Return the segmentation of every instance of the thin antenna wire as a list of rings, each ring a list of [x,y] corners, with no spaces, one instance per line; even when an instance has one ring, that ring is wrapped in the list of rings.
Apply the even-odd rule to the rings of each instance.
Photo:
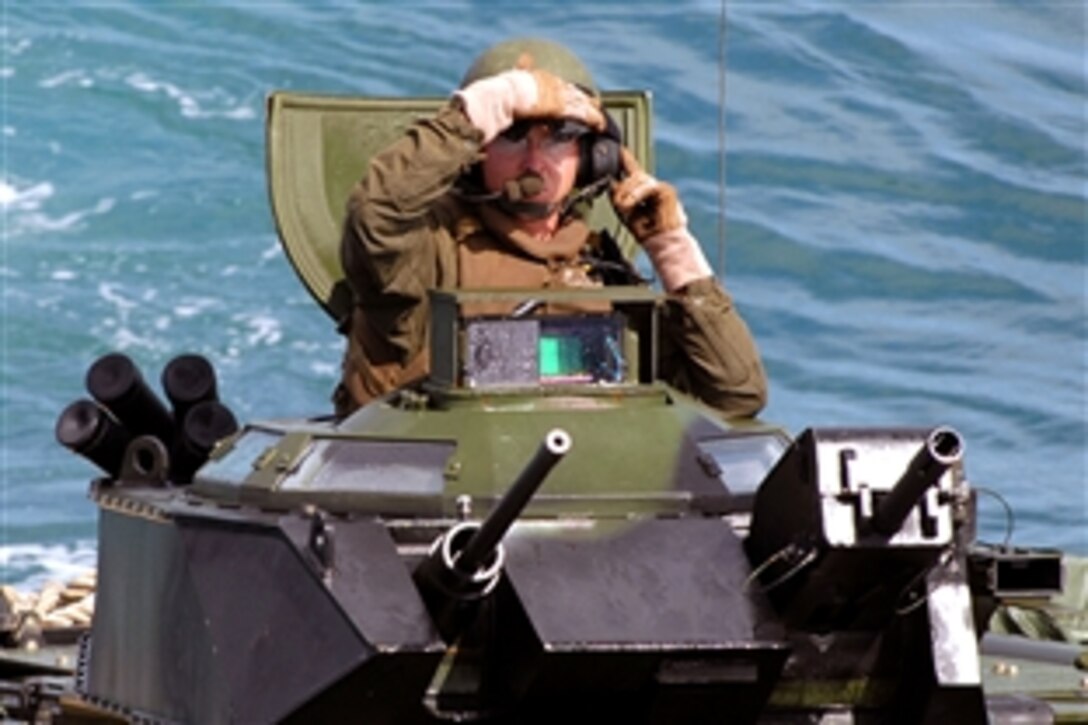
[[[719,277],[725,277],[725,246],[726,162],[725,139],[726,111],[725,107],[726,85],[726,0],[721,0],[720,9],[719,32],[719,89],[718,138],[719,161],[718,166],[719,175],[718,184],[719,188],[718,211],[717,272]]]
[[[1009,503],[997,490],[977,485],[973,487],[977,492],[989,495],[996,499],[1002,506],[1006,515],[1005,537],[1001,548],[1008,548],[1014,531],[1015,521],[1013,509]]]

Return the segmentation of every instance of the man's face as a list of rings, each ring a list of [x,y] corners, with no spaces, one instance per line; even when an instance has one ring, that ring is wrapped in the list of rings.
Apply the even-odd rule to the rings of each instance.
[[[489,191],[496,192],[502,190],[507,182],[532,174],[539,176],[542,182],[542,190],[524,200],[556,205],[573,190],[578,171],[579,161],[578,134],[561,122],[541,122],[518,122],[484,147],[485,157],[482,164],[484,185]]]

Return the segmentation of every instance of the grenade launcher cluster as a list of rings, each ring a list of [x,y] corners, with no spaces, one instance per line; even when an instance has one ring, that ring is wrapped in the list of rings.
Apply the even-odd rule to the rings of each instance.
[[[162,387],[170,404],[169,409],[149,386],[136,364],[126,354],[115,352],[100,357],[88,368],[85,383],[90,398],[81,398],[68,405],[59,416],[55,429],[57,441],[92,462],[115,479],[128,469],[137,474],[147,475],[157,468],[173,484],[189,484],[196,470],[203,464],[217,441],[237,431],[238,425],[230,409],[219,401],[215,370],[207,359],[194,353],[177,356],[166,365],[161,376]]]

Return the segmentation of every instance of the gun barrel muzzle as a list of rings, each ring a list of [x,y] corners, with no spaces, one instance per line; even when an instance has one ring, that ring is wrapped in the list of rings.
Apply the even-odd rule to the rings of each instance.
[[[462,573],[471,575],[486,560],[555,465],[568,453],[572,445],[571,437],[566,431],[557,428],[548,432],[535,454],[509,489],[465,546],[456,560],[456,566]]]
[[[903,474],[885,497],[878,504],[870,521],[871,530],[888,538],[895,534],[929,487],[935,485],[947,469],[962,459],[963,443],[959,434],[951,428],[942,426],[934,429],[928,434],[922,447],[911,460]]]
[[[215,400],[206,400],[196,404],[189,409],[180,427],[171,452],[171,474],[175,483],[185,484],[191,482],[194,474],[208,459],[211,452],[217,442],[235,433],[239,426],[232,412],[223,404]]]
[[[67,406],[58,417],[55,428],[56,440],[71,450],[85,457],[114,478],[120,473],[126,450],[132,436],[107,410],[94,401],[81,398]]]
[[[182,427],[187,413],[198,404],[209,401],[218,401],[217,382],[215,370],[207,358],[198,354],[183,354],[172,359],[164,368],[162,374],[162,386],[173,409],[175,426]]]

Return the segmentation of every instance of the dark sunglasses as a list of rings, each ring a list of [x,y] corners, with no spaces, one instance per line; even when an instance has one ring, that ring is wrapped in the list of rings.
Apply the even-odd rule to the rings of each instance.
[[[519,142],[523,140],[534,127],[542,126],[547,128],[548,135],[552,141],[561,143],[576,140],[589,131],[588,127],[576,121],[565,119],[556,119],[536,120],[529,119],[516,122],[499,135],[506,141]]]

